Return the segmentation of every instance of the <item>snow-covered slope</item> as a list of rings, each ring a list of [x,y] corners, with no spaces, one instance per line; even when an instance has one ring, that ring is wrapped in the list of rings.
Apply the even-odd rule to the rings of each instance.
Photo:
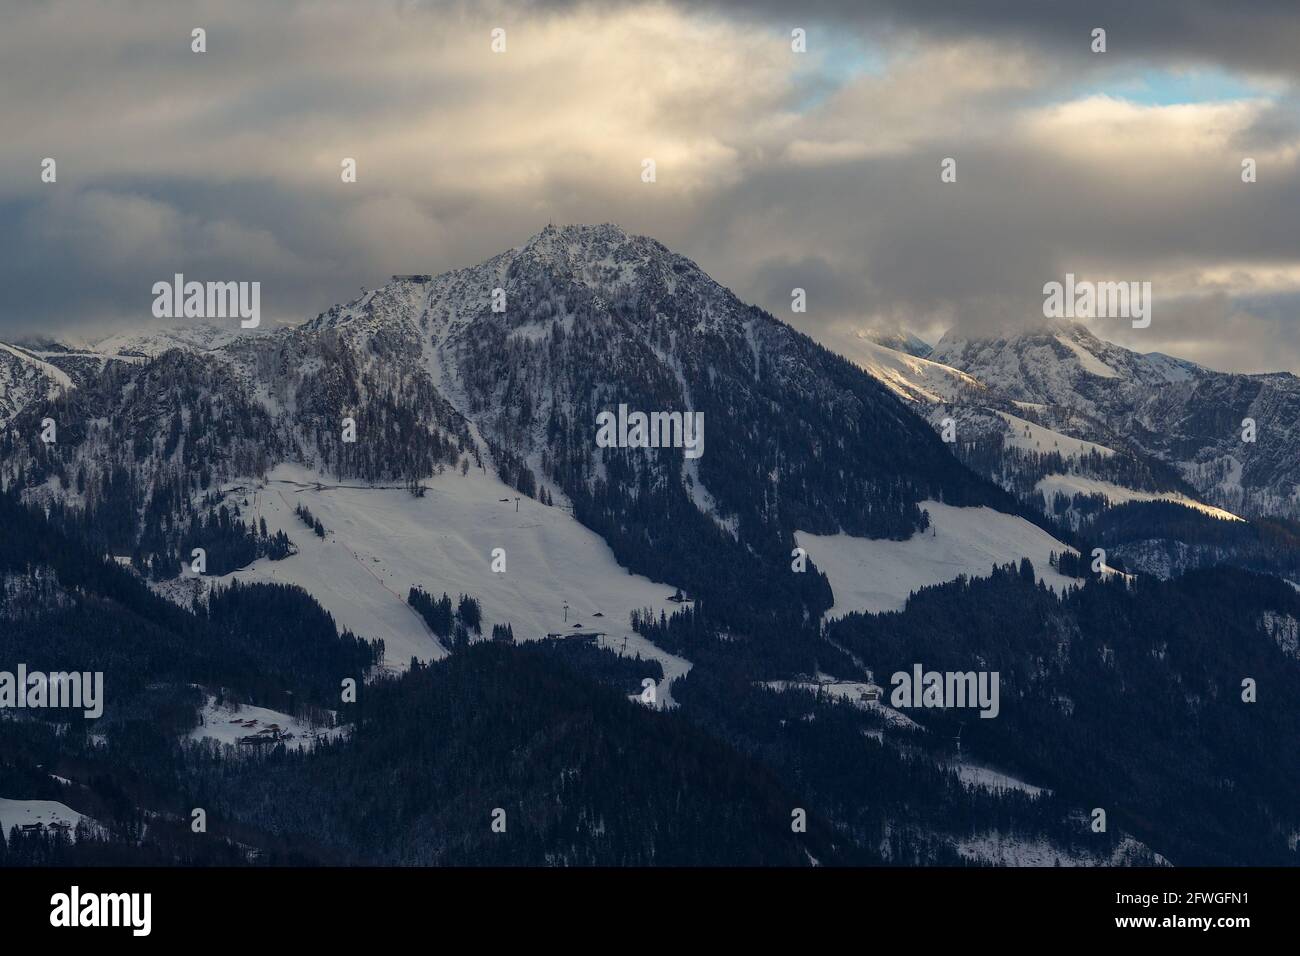
[[[922,505],[929,513],[933,527],[904,541],[864,539],[842,534],[828,536],[797,533],[797,540],[830,581],[835,601],[827,617],[839,617],[854,611],[882,612],[902,609],[909,595],[920,588],[956,579],[959,575],[986,576],[992,567],[1029,557],[1041,579],[1056,590],[1077,582],[1056,572],[1049,564],[1050,554],[1074,550],[1024,519],[985,508],[959,508],[928,500]]]
[[[0,826],[4,831],[6,839],[11,828],[39,824],[49,827],[54,824],[65,824],[74,829],[83,819],[90,823],[94,823],[91,819],[59,802],[50,800],[25,800],[0,797]],[[69,831],[69,838],[74,834]]]
[[[933,348],[929,343],[912,333],[902,329],[892,331],[877,329],[867,329],[857,333],[866,337],[871,341],[895,351],[901,352],[919,358],[928,358]]]
[[[1074,355],[1083,371],[1098,378],[1111,379],[1119,377],[1118,373],[1081,344],[1080,337],[1058,332],[1055,336],[1056,341],[1063,345]]]
[[[1131,836],[1124,836],[1109,856],[1103,856],[1093,852],[1063,847],[1042,838],[1025,838],[1021,836],[991,831],[957,841],[956,848],[961,857],[983,865],[1027,867],[1168,866],[1169,862],[1162,856]]]
[[[959,423],[959,442],[983,442],[1000,433],[1004,446],[1017,452],[1082,457],[1094,452],[1107,459],[1121,454],[1126,460],[1066,468],[1133,492],[1127,500],[1149,500],[1153,489],[1162,499],[1185,503],[1200,500],[1231,514],[1300,514],[1300,379],[1286,373],[1247,376],[1222,373],[1159,352],[1139,353],[1102,340],[1081,323],[1053,322],[1013,336],[969,338],[950,330],[923,360],[877,343],[869,333],[831,333],[828,343],[909,402],[937,428],[949,417]],[[1021,492],[1043,475],[1038,462],[1012,456],[990,468],[985,457],[983,473],[1010,488],[1008,477],[1023,470],[1029,479]],[[1257,441],[1242,441],[1243,420],[1255,421]]]
[[[1186,369],[1164,357],[1148,357],[1100,339],[1085,326],[1074,322],[1052,322],[1043,327],[1009,337],[966,338],[953,330],[944,335],[931,354],[931,359],[968,372],[999,394],[1021,401],[1076,407],[1092,413],[1098,409],[1098,401],[1115,388],[1133,383],[1154,389],[1186,373]]]
[[[494,623],[511,624],[516,641],[581,631],[599,631],[620,651],[627,636],[627,654],[657,659],[665,669],[665,683],[658,697],[671,699],[667,682],[686,672],[690,664],[662,651],[629,630],[629,615],[636,608],[672,613],[674,586],[631,574],[617,563],[607,544],[560,507],[548,507],[522,495],[492,475],[472,468],[466,476],[450,471],[426,480],[426,493],[418,499],[399,487],[368,487],[358,483],[344,483],[291,464],[275,468],[249,498],[252,511],[271,531],[284,530],[299,545],[299,553],[281,561],[259,560],[246,569],[210,581],[264,581],[299,585],[313,595],[340,625],[363,637],[384,640],[387,666],[403,668],[413,657],[423,661],[439,659],[448,653],[406,600],[412,586],[436,594],[467,594],[481,600],[486,635]],[[320,520],[328,532],[323,540],[308,531],[293,511],[301,502]],[[505,573],[492,572],[493,550],[504,550]]]
[[[882,382],[902,398],[909,401],[936,402],[951,401],[967,389],[977,394],[984,391],[983,386],[973,377],[956,369],[880,344],[867,332],[834,329],[829,335],[828,345]]]
[[[916,503],[926,498],[1010,508],[1010,498],[960,465],[925,424],[879,382],[720,285],[695,264],[653,240],[608,225],[546,228],[523,244],[475,266],[436,275],[400,276],[303,324],[256,333],[198,325],[112,336],[83,346],[78,355],[114,357],[113,369],[78,388],[60,416],[60,442],[52,455],[0,435],[0,484],[21,483],[29,504],[83,506],[94,497],[100,515],[137,515],[106,532],[115,554],[133,554],[155,579],[189,557],[178,533],[206,516],[213,489],[238,489],[239,518],[289,535],[299,552],[281,561],[260,560],[230,576],[301,585],[356,635],[384,641],[390,666],[446,653],[405,601],[411,586],[480,599],[488,625],[508,622],[519,640],[592,627],[637,654],[627,619],[632,609],[675,610],[665,599],[679,586],[705,600],[738,598],[712,566],[722,563],[753,588],[743,602],[788,605],[823,600],[766,558],[787,552],[794,527],[875,536],[904,534],[920,522]],[[620,406],[704,415],[708,439],[703,458],[686,458],[681,447],[607,449],[596,442],[597,415]],[[330,531],[321,541],[292,512],[301,500]],[[964,376],[907,356],[939,385]],[[657,654],[669,678],[690,664]],[[495,547],[505,549],[506,574],[489,570]],[[863,342],[882,361],[903,354]],[[162,589],[185,601],[187,590],[168,581]]]
[[[119,334],[91,341],[75,337],[63,342],[45,339],[15,343],[0,343],[0,424],[7,422],[29,405],[75,389],[86,380],[101,373],[107,364],[115,362],[137,363],[173,348],[210,351],[237,341],[238,333],[200,324],[149,331]]]
[[[169,349],[180,348],[203,352],[215,351],[249,337],[268,334],[265,330],[243,330],[237,327],[223,327],[196,321],[190,324],[115,333],[109,336],[89,339],[80,344],[86,352],[108,356],[154,357]]]
[[[763,686],[780,693],[793,690],[810,692],[878,715],[889,729],[908,731],[921,731],[921,726],[902,712],[887,705],[888,689],[873,683],[839,680],[823,674],[823,679],[809,680],[767,681]]]
[[[23,348],[0,343],[0,426],[7,422],[30,403],[54,397],[63,391],[72,389],[74,384],[70,377],[62,370]]]
[[[1009,337],[968,338],[951,331],[935,347],[930,358],[971,374],[996,395],[1037,406],[1048,416],[1070,416],[1095,436],[1109,434],[1130,454],[1170,465],[1202,500],[1236,514],[1300,514],[1300,378],[1288,373],[1244,375],[1219,372],[1156,352],[1142,354],[1102,340],[1080,323],[1054,323]],[[1249,418],[1255,425],[1255,441],[1243,440],[1243,422]]]
[[[1044,453],[1056,452],[1067,458],[1084,456],[1095,453],[1105,458],[1115,454],[1113,449],[1069,436],[1006,412],[997,412],[999,416],[1010,426],[1007,436],[1008,444],[1019,449]]]
[[[1131,501],[1166,501],[1182,505],[1222,520],[1241,521],[1240,517],[1227,511],[1174,492],[1149,492],[1125,488],[1110,482],[1079,475],[1055,474],[1038,481],[1037,488],[1050,503],[1057,491],[1070,498],[1077,494],[1090,495],[1102,494],[1113,504],[1120,504]]]
[[[1105,458],[1116,454],[1112,447],[1071,434],[1067,429],[1081,425],[1092,433],[1099,430],[1072,414],[1054,415],[1052,405],[1015,399],[966,372],[930,359],[919,358],[877,342],[871,333],[836,330],[827,334],[831,347],[882,382],[939,430],[949,417],[958,422],[960,443],[1000,436],[1005,448],[1041,454],[1058,453],[1068,459],[1097,454]],[[1073,355],[1087,356],[1089,366],[1098,370],[1100,362],[1062,335],[1057,339]],[[1015,413],[1020,412],[1062,422],[1055,428]]]
[[[204,706],[199,715],[200,723],[188,735],[191,740],[208,739],[237,747],[241,738],[274,732],[286,747],[309,749],[318,741],[337,738],[344,733],[343,727],[316,727],[288,714],[248,704],[234,703],[218,704],[214,696],[208,695]]]

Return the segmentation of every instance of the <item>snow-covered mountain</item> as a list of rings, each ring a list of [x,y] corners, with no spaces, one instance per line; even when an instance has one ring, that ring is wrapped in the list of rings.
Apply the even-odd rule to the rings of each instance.
[[[1111,432],[1138,452],[1173,466],[1203,499],[1231,511],[1246,514],[1297,513],[1300,484],[1300,379],[1289,373],[1250,375],[1219,372],[1159,353],[1143,354],[1103,341],[1081,324],[1056,325],[1008,338],[969,339],[947,334],[935,347],[932,359],[968,373],[995,391],[1016,401],[1045,406],[1044,416],[1058,422],[1065,413],[1080,419],[1073,432]],[[1247,418],[1255,423],[1254,441],[1243,438]]]
[[[81,343],[73,344],[43,339],[0,343],[0,426],[2,426],[27,406],[69,392],[100,374],[109,363],[140,361],[139,356],[103,350],[96,345]]]
[[[971,443],[996,445],[1007,454],[986,454],[975,467],[1014,491],[1042,491],[1049,507],[1057,490],[1073,496],[1059,478],[1071,476],[1106,484],[1109,502],[1158,499],[1197,504],[1208,514],[1296,515],[1300,482],[1300,379],[1287,373],[1244,375],[1218,372],[1163,353],[1139,353],[1102,340],[1081,323],[1057,322],[1011,337],[966,338],[949,331],[923,360],[878,343],[870,333],[843,333],[830,344],[908,401],[937,428],[946,419],[956,422],[961,453],[968,453]],[[1243,441],[1244,419],[1256,422],[1256,441]]]
[[[1164,356],[1152,358],[1099,339],[1080,323],[1059,322],[1009,338],[964,338],[950,332],[933,348],[933,360],[968,371],[1015,401],[1077,406],[1087,412],[1104,408],[1104,397],[1113,385],[1132,384],[1153,388],[1190,379],[1198,367]]]
[[[72,347],[86,353],[116,358],[152,358],[174,348],[200,352],[211,352],[232,344],[244,337],[252,337],[267,334],[266,330],[246,330],[198,322],[190,325],[140,331],[129,331],[72,342]]]
[[[321,504],[342,547],[336,575],[282,574],[268,555],[255,562],[271,579],[304,582],[342,620],[410,657],[439,654],[408,608],[387,604],[417,582],[416,554],[439,552],[476,574],[498,544],[540,590],[507,592],[494,610],[492,589],[478,584],[491,618],[526,621],[530,630],[546,629],[584,574],[590,576],[590,605],[621,620],[670,585],[701,595],[739,620],[761,605],[800,615],[825,611],[836,599],[823,575],[789,573],[796,535],[905,539],[930,525],[925,502],[1014,512],[1014,499],[967,469],[889,387],[719,285],[693,263],[654,241],[605,224],[548,229],[477,266],[438,275],[400,276],[297,327],[252,334],[203,326],[126,335],[74,346],[45,345],[41,353],[99,357],[100,370],[60,400],[57,444],[40,444],[36,427],[48,404],[30,399],[0,441],[0,479],[30,500],[82,510],[102,542],[156,578],[171,578],[202,515],[219,504],[296,539],[295,519],[275,490],[300,498],[331,488],[355,510],[350,516]],[[704,454],[692,458],[681,448],[602,448],[596,443],[597,416],[623,405],[632,411],[703,414]],[[452,549],[438,536],[457,523],[439,513],[439,502],[456,500],[464,480],[469,512],[520,495],[563,516],[553,532],[470,536]],[[395,516],[403,488],[415,497],[415,510],[392,527],[364,513],[366,501]],[[602,568],[630,572],[652,589],[602,588]],[[969,378],[936,367],[935,387]],[[580,572],[574,580],[547,564],[570,561]],[[332,589],[325,579],[355,582]]]
[[[1159,491],[1184,503],[1147,502],[1232,532],[1248,524],[1186,508],[1195,490],[1113,419],[1091,380],[1178,389],[1213,375],[1159,356],[1146,367],[1063,331],[1042,344],[1043,390],[1010,393],[981,374],[852,335],[831,350],[737,298],[684,257],[610,225],[551,228],[477,266],[438,275],[400,276],[301,325],[251,334],[199,325],[74,344],[32,343],[11,353],[24,390],[0,439],[0,484],[39,509],[0,497],[10,536],[0,535],[9,629],[21,622],[27,645],[126,660],[142,695],[171,684],[211,725],[178,724],[187,739],[241,736],[249,717],[303,729],[293,698],[333,709],[338,677],[292,643],[304,618],[325,618],[324,649],[365,653],[366,703],[333,756],[358,761],[346,775],[295,760],[296,783],[265,772],[234,783],[226,806],[274,833],[329,837],[309,807],[365,807],[362,818],[387,819],[391,792],[425,779],[444,753],[492,753],[484,766],[513,768],[519,752],[565,785],[564,799],[531,798],[544,807],[573,804],[572,786],[618,785],[607,807],[627,806],[626,764],[602,760],[573,775],[570,755],[597,739],[624,755],[632,738],[611,735],[634,716],[638,753],[713,754],[695,741],[738,746],[749,761],[724,775],[792,787],[763,798],[787,830],[786,806],[829,808],[822,831],[874,862],[1114,862],[1280,860],[1295,823],[1284,746],[1295,723],[1291,705],[1262,710],[1253,761],[1236,767],[1235,675],[1262,672],[1293,702],[1294,674],[1271,655],[1294,635],[1296,592],[1276,579],[1223,567],[1190,579],[1090,577],[1074,547],[1083,537],[1022,505],[1039,486],[1089,500]],[[866,695],[915,665],[1001,675],[1000,720],[959,722],[946,708],[897,708]],[[704,454],[677,447],[603,447],[596,416],[622,406],[638,412],[704,413]],[[566,710],[577,683],[608,671],[635,687],[648,675],[669,721],[604,695],[598,711]],[[394,848],[456,826],[423,810],[502,789],[490,776],[481,784],[450,781],[414,801]],[[415,588],[480,610],[443,629],[412,600]],[[1207,826],[1224,786],[1259,797],[1243,805],[1239,834]],[[666,808],[700,772],[655,759]],[[127,730],[107,748],[63,734],[79,760],[113,760]],[[1089,830],[1085,811],[1098,803],[1114,809],[1109,837]],[[600,842],[607,828],[564,823],[565,841]],[[1190,547],[1172,563],[1166,548],[1149,559],[1179,571],[1204,564]],[[745,848],[762,829],[747,820],[728,831]],[[961,440],[947,446],[932,426],[952,417]],[[582,638],[519,649],[503,645],[565,634]],[[1228,785],[1182,768],[1226,766]],[[570,728],[584,746],[554,745],[554,728]],[[57,442],[40,441],[41,418],[57,420]],[[191,573],[192,546],[206,549],[207,571]],[[1169,793],[1195,793],[1168,821]],[[568,851],[546,862],[606,859]],[[649,820],[705,819],[679,810]],[[234,638],[248,657],[226,662]],[[1173,720],[1198,732],[1162,734]]]
[[[1167,356],[1143,356],[1101,341],[1079,325],[1062,324],[1009,340],[943,340],[930,353],[915,336],[844,332],[822,347],[718,285],[695,264],[654,241],[605,226],[552,227],[477,266],[437,275],[402,275],[297,327],[253,332],[198,323],[67,344],[44,342],[0,350],[15,383],[4,391],[15,427],[0,445],[0,474],[6,486],[21,480],[29,497],[90,509],[118,554],[143,553],[156,574],[170,575],[181,529],[216,488],[254,488],[252,501],[266,501],[260,481],[279,464],[307,470],[327,482],[419,488],[440,473],[469,469],[563,512],[605,540],[619,565],[649,579],[724,596],[759,578],[773,604],[825,608],[850,585],[779,573],[797,540],[907,538],[943,512],[925,501],[1016,511],[1016,499],[979,480],[950,453],[1032,507],[1077,523],[1081,514],[1053,503],[1171,500],[1228,518],[1244,502],[1205,476],[1248,477],[1207,447],[1154,438],[1167,409],[1204,405],[1198,393],[1234,379]],[[600,449],[594,442],[596,415],[624,405],[630,410],[704,413],[706,454],[696,460],[677,449]],[[64,395],[58,445],[46,450],[34,440],[39,411],[53,395]],[[425,636],[401,608],[402,634],[382,614],[371,623],[396,647],[417,648]],[[951,417],[961,440],[947,447],[908,408],[938,428]],[[345,419],[354,422],[357,441],[343,438]],[[358,539],[355,553],[376,550]]]

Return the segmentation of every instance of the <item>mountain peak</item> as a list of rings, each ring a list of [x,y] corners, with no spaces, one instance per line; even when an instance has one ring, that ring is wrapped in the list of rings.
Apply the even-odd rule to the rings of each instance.
[[[689,258],[676,253],[654,238],[630,233],[614,223],[590,225],[581,224],[558,226],[551,224],[517,248],[492,259],[486,265],[504,269],[503,278],[514,280],[543,271],[587,289],[598,298],[610,300],[628,293],[645,300],[659,302],[666,313],[695,312],[694,320],[709,322],[720,316],[741,311],[736,298]]]
[[[642,264],[657,259],[671,259],[675,255],[659,242],[646,236],[633,235],[614,223],[593,224],[576,224],[560,226],[549,224],[512,253],[517,257],[578,271],[585,271],[584,267],[619,264],[630,265]]]
[[[577,244],[584,244],[596,242],[621,243],[635,238],[644,240],[645,237],[633,236],[617,224],[608,222],[597,224],[573,224],[559,225],[550,223],[524,243],[524,248],[542,244],[558,242]]]

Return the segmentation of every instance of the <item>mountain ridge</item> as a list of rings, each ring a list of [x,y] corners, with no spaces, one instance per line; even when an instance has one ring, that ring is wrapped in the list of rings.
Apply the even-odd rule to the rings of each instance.
[[[1082,323],[1057,320],[1016,334],[968,337],[950,329],[931,350],[926,374],[910,378],[899,372],[898,358],[852,356],[934,422],[951,416],[969,426],[965,433],[982,439],[1007,430],[1004,424],[975,412],[981,405],[1034,422],[1062,435],[1120,449],[1159,468],[1171,468],[1178,474],[1161,479],[1170,490],[1192,491],[1214,506],[1242,514],[1296,516],[1300,511],[1300,379],[1288,372],[1248,374],[1223,372],[1158,352],[1140,353],[1103,340]],[[956,387],[936,391],[928,386],[943,375],[934,366],[971,377],[983,391]],[[1256,441],[1243,441],[1246,418],[1256,422]]]
[[[338,479],[403,484],[420,495],[422,480],[449,468],[488,467],[518,492],[564,508],[608,541],[622,565],[653,580],[676,580],[725,604],[741,619],[755,610],[735,601],[744,581],[765,581],[758,602],[817,616],[831,603],[823,576],[787,573],[795,532],[904,538],[927,526],[922,501],[986,505],[1015,514],[1016,501],[969,470],[885,386],[788,325],[737,298],[694,263],[657,242],[607,225],[549,228],[478,265],[431,276],[401,276],[298,325],[244,336],[207,326],[105,339],[121,358],[84,385],[21,411],[0,443],[0,474],[7,489],[19,485],[30,499],[84,510],[118,554],[146,550],[142,562],[159,574],[174,564],[177,533],[201,495],[263,475],[278,462],[294,462]],[[646,411],[703,413],[709,452],[696,461],[674,449],[596,448],[597,413],[622,405]],[[59,422],[59,441],[45,448],[35,437],[41,407]]]

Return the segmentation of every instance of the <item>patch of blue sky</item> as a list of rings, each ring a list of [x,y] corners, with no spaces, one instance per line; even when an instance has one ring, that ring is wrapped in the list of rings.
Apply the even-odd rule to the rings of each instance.
[[[887,70],[888,59],[882,48],[847,32],[835,33],[827,27],[809,26],[807,38],[807,53],[791,55],[797,58],[795,76],[799,91],[799,97],[795,105],[796,111],[807,112],[823,104],[837,92],[864,76],[883,74]]]
[[[1213,68],[1160,68],[1117,74],[1100,83],[1086,84],[1072,91],[1075,97],[1103,95],[1146,106],[1164,106],[1232,101],[1276,96],[1278,91],[1244,76]]]

